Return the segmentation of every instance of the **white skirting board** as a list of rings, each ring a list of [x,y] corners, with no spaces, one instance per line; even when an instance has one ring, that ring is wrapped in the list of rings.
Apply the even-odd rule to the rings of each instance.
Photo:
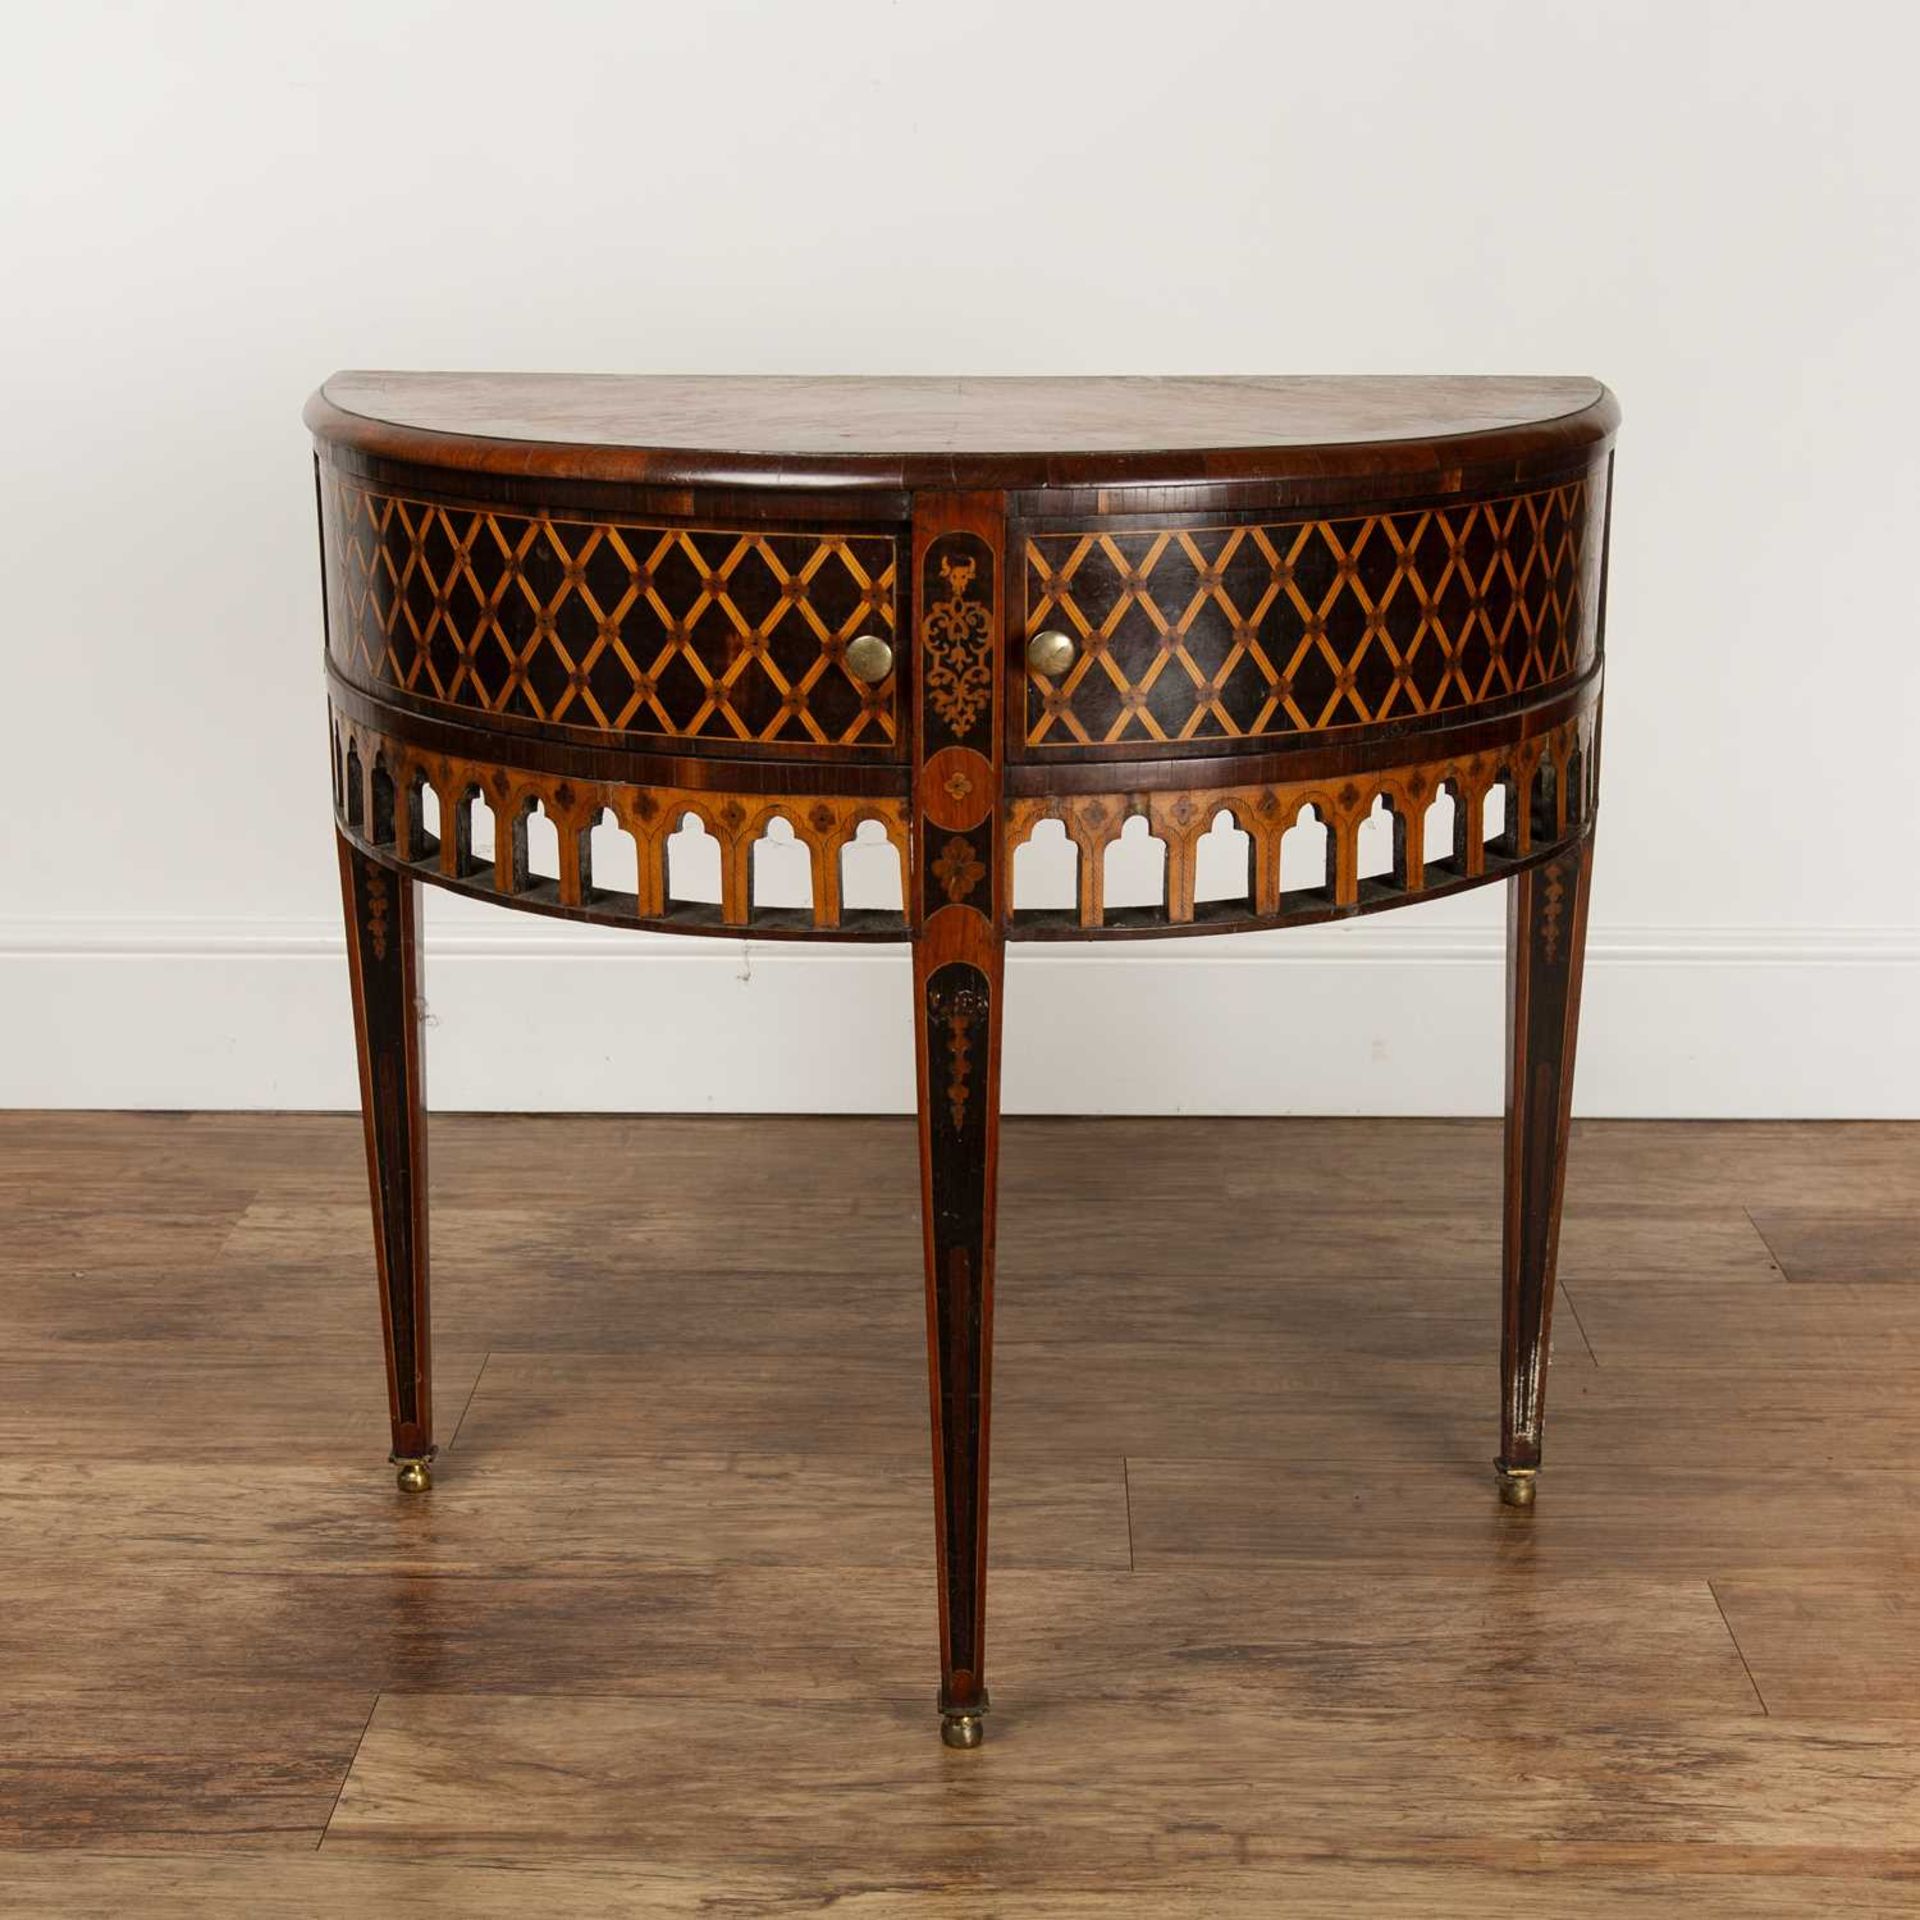
[[[1493,1114],[1501,1102],[1501,936],[1496,926],[1429,930],[1381,921],[1221,939],[1016,947],[1008,968],[1004,1105],[1011,1114]],[[491,916],[500,924],[436,928],[426,944],[429,1098],[441,1110],[886,1114],[912,1103],[912,1015],[905,950],[679,938]],[[344,960],[336,930],[314,922],[14,922],[1,928],[0,1105],[58,1108],[344,1108],[356,1101]],[[1593,929],[1575,1108],[1591,1117],[1914,1117],[1920,1108],[1920,936],[1878,928],[1799,933]]]
[[[1492,926],[1432,930],[1383,920],[1238,938],[1016,946],[1010,960],[1003,1098],[1009,1113],[1440,1114],[1497,1113],[1502,1099],[1502,938]],[[427,942],[430,1103],[440,1110],[894,1112],[912,1105],[911,1006],[905,950],[634,935],[495,914],[498,924],[437,929]],[[0,1104],[21,1108],[332,1109],[357,1101],[340,936],[322,922],[109,922],[0,922]],[[1575,1109],[1592,1117],[1912,1117],[1920,1114],[1920,935],[1893,928],[1809,931],[1594,928],[1590,943]]]

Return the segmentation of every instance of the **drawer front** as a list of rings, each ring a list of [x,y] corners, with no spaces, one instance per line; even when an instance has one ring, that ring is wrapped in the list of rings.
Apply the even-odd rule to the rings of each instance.
[[[588,520],[429,501],[371,487],[321,467],[321,508],[330,658],[345,679],[376,695],[393,689],[429,707],[535,722],[548,732],[628,745],[682,743],[731,752],[900,758],[895,672],[864,681],[848,666],[848,644],[866,634],[895,645],[897,549],[892,533]]]
[[[1594,662],[1605,485],[1597,474],[1495,500],[1339,518],[1264,523],[1030,528],[1021,540],[1025,641],[1042,632],[1064,633],[1073,644],[1071,664],[1049,675],[1025,664],[1024,756],[1221,752],[1242,741],[1266,749],[1288,738],[1496,704],[1575,678]]]

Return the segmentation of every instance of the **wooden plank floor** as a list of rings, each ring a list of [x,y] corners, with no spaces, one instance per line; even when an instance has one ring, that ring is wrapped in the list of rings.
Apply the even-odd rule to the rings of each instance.
[[[424,1502],[391,1485],[358,1122],[344,1117],[0,1115],[0,1913],[121,1916],[524,1915],[1146,1916],[1871,1915],[1920,1909],[1920,1127],[1602,1124],[1576,1129],[1541,1504],[1530,1517],[1499,1508],[1493,1491],[1498,1129],[1478,1122],[1135,1121],[1013,1122],[1004,1156],[989,1743],[971,1755],[938,1744],[914,1139],[905,1121],[447,1118],[433,1130],[440,1480]]]

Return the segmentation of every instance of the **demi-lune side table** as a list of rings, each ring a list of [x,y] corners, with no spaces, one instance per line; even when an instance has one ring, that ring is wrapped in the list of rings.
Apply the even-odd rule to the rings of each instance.
[[[311,402],[323,554],[333,783],[399,1481],[424,1492],[432,1458],[418,882],[545,914],[676,933],[910,943],[929,1336],[943,1737],[960,1747],[982,1738],[988,1488],[988,1416],[1003,964],[1007,941],[1222,934],[1392,909],[1498,880],[1508,883],[1508,992],[1499,1493],[1517,1508],[1534,1498],[1597,794],[1607,523],[1617,405],[1602,385],[1582,378],[707,379],[356,372],[332,377]],[[1014,854],[1042,828],[1077,861],[1070,904],[1024,903],[1013,884]],[[1107,852],[1142,822],[1162,879],[1157,901],[1108,902]],[[769,840],[805,849],[811,904],[771,902]],[[877,838],[900,876],[891,906],[846,879]]]

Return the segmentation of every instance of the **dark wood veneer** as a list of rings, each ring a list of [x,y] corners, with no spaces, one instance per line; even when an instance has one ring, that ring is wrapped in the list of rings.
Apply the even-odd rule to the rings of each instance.
[[[1164,937],[1326,921],[1505,879],[1510,889],[1507,1151],[1498,1483],[1510,1506],[1534,1498],[1597,795],[1614,399],[1594,381],[1553,379],[753,380],[447,374],[338,374],[312,399],[328,603],[332,765],[397,1460],[406,1486],[425,1486],[433,1459],[416,895],[422,880],[539,913],[670,931],[912,943],[944,1732],[952,1745],[977,1744],[984,1714],[988,1440],[1003,965],[1009,939]],[[1014,854],[1048,821],[1078,849],[1077,906],[1027,911],[1014,899]],[[1158,906],[1106,907],[1106,850],[1137,819],[1166,849]],[[810,908],[765,906],[754,897],[759,845],[781,821],[808,859]],[[870,830],[901,870],[897,910],[847,907],[841,863]],[[1201,839],[1223,812],[1247,838],[1245,897],[1197,898]],[[667,842],[689,817],[718,843],[718,899],[678,898]],[[1281,838],[1309,816],[1327,829],[1320,882],[1284,883]],[[637,880],[617,891],[593,871],[595,831],[631,840]],[[1382,810],[1391,822],[1391,865],[1361,872],[1362,823]],[[1056,625],[1076,647],[1065,671],[1028,664],[1028,640]],[[528,820],[538,810],[556,829],[558,871],[534,870]],[[620,672],[586,699],[585,675],[622,648]],[[491,816],[493,853],[475,854],[473,808]],[[683,576],[648,600],[665,555]]]

